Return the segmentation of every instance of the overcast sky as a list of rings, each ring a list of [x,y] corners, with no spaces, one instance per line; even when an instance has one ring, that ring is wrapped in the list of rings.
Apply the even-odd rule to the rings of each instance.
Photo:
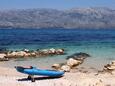
[[[107,7],[115,9],[115,0],[0,0],[0,9],[21,9],[36,8],[47,8],[62,9],[68,9],[78,7]]]

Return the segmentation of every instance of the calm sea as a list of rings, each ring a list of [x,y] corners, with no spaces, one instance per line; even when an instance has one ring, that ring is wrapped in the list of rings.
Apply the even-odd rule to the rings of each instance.
[[[57,48],[64,48],[66,53],[68,53],[65,55],[57,56],[38,58],[22,59],[7,61],[9,62],[0,63],[1,66],[7,66],[12,67],[15,65],[32,65],[40,67],[50,67],[53,63],[57,63],[64,62],[66,57],[74,53],[81,52],[87,53],[91,55],[91,57],[86,60],[84,64],[85,65],[96,67],[102,66],[103,65],[111,61],[111,60],[115,60],[115,30],[113,29],[105,29],[97,30],[99,29],[94,30],[88,29],[57,29],[53,28],[51,29],[0,29],[0,48],[5,48],[11,50],[15,50],[28,49],[33,50],[38,49]]]

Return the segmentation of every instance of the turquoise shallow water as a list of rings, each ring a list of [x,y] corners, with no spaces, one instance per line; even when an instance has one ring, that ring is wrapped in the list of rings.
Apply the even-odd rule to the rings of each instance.
[[[50,67],[52,64],[57,63],[65,62],[66,61],[65,59],[67,56],[77,52],[83,52],[87,53],[91,55],[91,57],[87,58],[84,63],[83,66],[88,66],[92,67],[101,68],[104,64],[108,63],[112,60],[115,60],[115,31],[114,29],[94,30],[87,30],[73,29],[69,30],[65,29],[26,29],[21,30],[23,29],[2,29],[0,31],[0,48],[5,48],[11,50],[20,50],[25,48],[35,50],[35,49],[60,48],[64,48],[66,53],[67,53],[66,55],[56,56],[45,57],[37,58],[22,59],[18,59],[0,63],[1,66],[14,67],[14,65],[22,65],[26,66],[31,65],[39,67],[46,68]]]
[[[53,48],[61,48],[59,47],[63,48],[62,47],[64,48],[66,53],[68,54],[64,55],[54,56],[47,57],[35,58],[25,59],[21,59],[13,60],[6,62],[0,64],[2,66],[14,67],[14,65],[19,65],[26,66],[31,65],[43,68],[45,67],[46,68],[50,67],[52,64],[57,63],[61,63],[66,61],[65,59],[67,56],[77,52],[83,52],[87,53],[91,55],[92,56],[86,59],[84,64],[82,65],[85,66],[95,67],[98,68],[96,67],[100,68],[105,64],[109,63],[111,60],[115,60],[115,49],[110,47],[112,46],[111,44],[111,46],[106,44],[104,45],[94,44],[96,45],[92,44],[94,45],[80,46],[71,45],[65,46],[66,45],[60,46],[61,47],[55,45],[56,47],[53,46]],[[50,48],[52,48],[51,46]]]

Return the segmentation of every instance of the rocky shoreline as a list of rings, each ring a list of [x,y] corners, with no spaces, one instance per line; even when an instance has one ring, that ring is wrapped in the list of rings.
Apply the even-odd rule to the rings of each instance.
[[[18,51],[17,50],[15,51],[1,51],[0,54],[0,61],[7,61],[13,58],[19,58],[32,57],[38,57],[43,56],[56,55],[63,55],[64,53],[64,49],[56,49],[52,48],[50,49],[36,50],[32,50],[26,49]]]
[[[81,52],[79,53],[75,53],[71,55],[66,57],[66,62],[64,63],[56,63],[52,65],[52,67],[54,70],[63,71],[65,72],[64,76],[62,78],[54,79],[49,79],[39,76],[35,79],[37,79],[35,83],[32,83],[25,79],[27,76],[20,73],[16,72],[17,71],[11,68],[0,67],[0,86],[8,86],[6,85],[11,84],[13,86],[39,86],[46,86],[48,82],[48,86],[115,86],[115,81],[114,83],[115,77],[115,61],[113,61],[110,63],[104,65],[102,70],[96,70],[95,68],[91,68],[87,69],[82,67],[79,67],[85,60],[87,57],[91,57],[92,56],[86,53]],[[64,49],[57,49],[51,48],[53,49],[47,49],[31,51],[27,49],[22,50],[20,51],[0,52],[0,61],[5,61],[9,60],[13,58],[23,58],[36,57],[54,55],[61,55],[65,54]],[[43,79],[43,80],[41,79],[42,77]],[[92,70],[94,71],[91,71]],[[24,80],[26,81],[23,81]]]

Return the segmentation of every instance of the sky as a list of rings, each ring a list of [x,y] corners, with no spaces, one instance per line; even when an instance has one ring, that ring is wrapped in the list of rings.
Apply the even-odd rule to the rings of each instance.
[[[115,0],[0,0],[0,10],[9,9],[23,9],[38,8],[46,8],[61,9],[69,9],[79,7],[85,8],[86,7],[107,7],[115,9]]]

